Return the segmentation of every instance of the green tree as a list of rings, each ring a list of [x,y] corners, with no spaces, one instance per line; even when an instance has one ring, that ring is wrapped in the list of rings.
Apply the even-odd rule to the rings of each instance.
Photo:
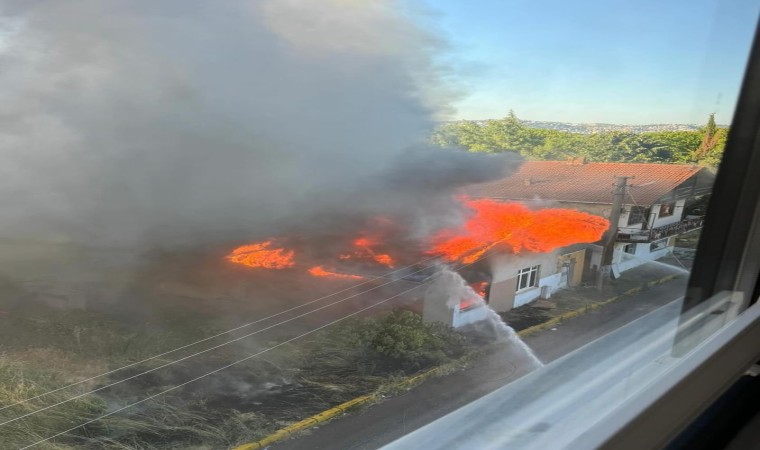
[[[727,128],[720,128],[716,130],[714,137],[715,145],[706,153],[698,158],[697,162],[702,165],[715,168],[720,164],[726,144],[729,131]]]
[[[709,154],[713,152],[718,144],[717,128],[714,117],[716,115],[712,112],[709,116],[706,126],[702,128],[703,137],[701,142],[694,155],[696,160],[702,160]]]
[[[723,152],[725,148],[729,130],[726,128],[718,128],[715,122],[714,113],[709,116],[705,126],[700,130],[701,134],[701,141],[699,146],[693,153],[693,160],[702,165],[713,167],[717,167],[721,160]]]
[[[449,147],[458,147],[462,146],[460,143],[460,130],[461,126],[459,122],[453,123],[446,123],[437,127],[430,136],[430,141],[435,145],[446,148]]]
[[[561,160],[585,155],[588,144],[589,136],[576,133],[570,133],[557,130],[532,128],[534,129],[527,129],[526,133],[530,136],[531,148],[525,152],[525,156],[537,160]]]
[[[667,150],[668,157],[664,160],[667,162],[688,163],[695,162],[694,153],[699,146],[701,141],[701,134],[697,131],[663,131],[659,132],[641,133],[656,141]]]
[[[699,131],[671,131],[636,133],[618,131],[597,133],[588,135],[548,129],[530,128],[520,121],[516,114],[510,110],[506,117],[478,123],[469,120],[441,125],[433,134],[431,140],[440,146],[456,146],[475,152],[493,152],[516,151],[528,159],[539,160],[558,160],[583,156],[589,161],[606,162],[694,163],[715,166],[720,160],[728,131],[715,125],[714,115],[710,115],[707,125]]]
[[[459,140],[459,146],[471,150],[469,151],[491,153],[495,151],[492,143],[489,139],[484,129],[484,126],[472,121],[463,121],[460,125],[458,132]]]
[[[589,135],[586,144],[583,154],[589,161],[600,162],[614,162],[623,160],[621,149],[623,143],[632,133],[614,132],[605,132],[603,133],[597,133]]]
[[[486,144],[495,152],[514,151],[522,152],[529,148],[528,136],[525,132],[526,128],[511,109],[507,116],[501,119],[487,121],[482,129]]]

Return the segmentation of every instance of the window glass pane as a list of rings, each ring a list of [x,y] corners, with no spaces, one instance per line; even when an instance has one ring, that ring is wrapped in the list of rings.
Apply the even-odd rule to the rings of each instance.
[[[682,332],[663,327],[680,323],[683,297],[704,223],[725,218],[707,217],[712,187],[733,126],[733,115],[759,8],[757,1],[717,2],[528,2],[432,0],[209,2],[194,0],[14,2],[0,13],[0,448],[232,448],[289,435],[289,424],[316,423],[345,410],[336,420],[274,445],[281,448],[376,448],[491,391],[549,370],[548,365],[632,324],[653,348],[670,350]],[[562,429],[559,419],[512,430],[539,447],[545,431]],[[703,337],[732,321],[738,306],[708,313]],[[558,417],[573,419],[577,408],[605,397],[566,397]],[[583,363],[590,372],[608,366],[601,350]],[[536,409],[481,416],[494,424],[509,413],[535,418]],[[614,347],[619,359],[649,348]],[[381,411],[362,418],[352,413],[359,404]],[[523,394],[548,395],[555,387],[538,386]],[[649,352],[637,361],[650,370]],[[572,377],[606,380],[573,371]]]
[[[659,216],[662,217],[668,217],[673,215],[674,213],[675,206],[675,202],[668,202],[660,205],[660,209]]]
[[[655,251],[664,249],[668,247],[668,239],[665,239],[661,240],[655,241],[650,244],[650,251]]]
[[[643,223],[645,222],[649,214],[649,209],[644,207],[638,206],[632,206],[628,218],[628,225]]]

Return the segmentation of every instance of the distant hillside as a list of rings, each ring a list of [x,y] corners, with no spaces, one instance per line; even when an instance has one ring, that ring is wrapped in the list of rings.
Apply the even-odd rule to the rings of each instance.
[[[573,133],[586,134],[615,131],[639,133],[663,131],[695,131],[699,129],[700,125],[690,124],[660,124],[638,125],[624,125],[600,123],[571,123],[540,121],[522,120],[523,124],[528,127],[559,130]]]
[[[474,121],[457,121],[441,123],[431,132],[430,142],[442,147],[459,148],[475,152],[497,153],[504,152],[516,152],[531,160],[557,160],[582,157],[589,161],[608,162],[694,163],[714,167],[720,162],[728,133],[728,128],[715,125],[714,114],[709,115],[706,125],[679,124],[623,125],[596,123],[573,123],[521,120],[511,111],[505,118]]]
[[[622,132],[639,133],[665,131],[698,131],[702,126],[694,124],[658,124],[636,125],[609,124],[603,123],[574,123],[526,120],[519,120],[522,124],[530,128],[549,129],[581,134],[590,134],[604,132],[612,132],[617,131]],[[487,121],[494,119],[486,119],[482,120],[471,121],[483,126]],[[441,124],[462,122],[462,120],[448,121],[441,122]],[[717,125],[718,128],[728,128],[728,125]]]

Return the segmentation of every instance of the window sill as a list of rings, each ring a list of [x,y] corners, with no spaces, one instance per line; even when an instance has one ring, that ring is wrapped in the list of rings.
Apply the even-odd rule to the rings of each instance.
[[[532,287],[527,287],[520,290],[515,291],[516,296],[518,294],[519,294],[531,291],[531,290],[535,290],[540,288],[540,286],[530,286]]]

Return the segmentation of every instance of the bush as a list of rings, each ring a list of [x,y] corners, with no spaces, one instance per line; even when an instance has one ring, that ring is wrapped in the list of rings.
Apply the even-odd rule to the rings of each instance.
[[[415,371],[446,362],[463,354],[465,349],[465,344],[462,336],[449,327],[438,323],[423,323],[421,315],[405,310],[394,310],[388,314],[375,318],[366,318],[347,321],[333,328],[326,330],[303,347],[304,355],[309,361],[305,370],[310,373],[318,373],[327,366],[336,369],[350,370],[358,374],[367,375],[384,375],[390,373]]]
[[[446,362],[450,357],[462,353],[461,336],[449,328],[437,323],[423,323],[421,316],[410,311],[396,310],[386,316],[378,320],[376,331],[371,341],[372,348],[381,355],[394,361],[402,368],[419,368]]]

